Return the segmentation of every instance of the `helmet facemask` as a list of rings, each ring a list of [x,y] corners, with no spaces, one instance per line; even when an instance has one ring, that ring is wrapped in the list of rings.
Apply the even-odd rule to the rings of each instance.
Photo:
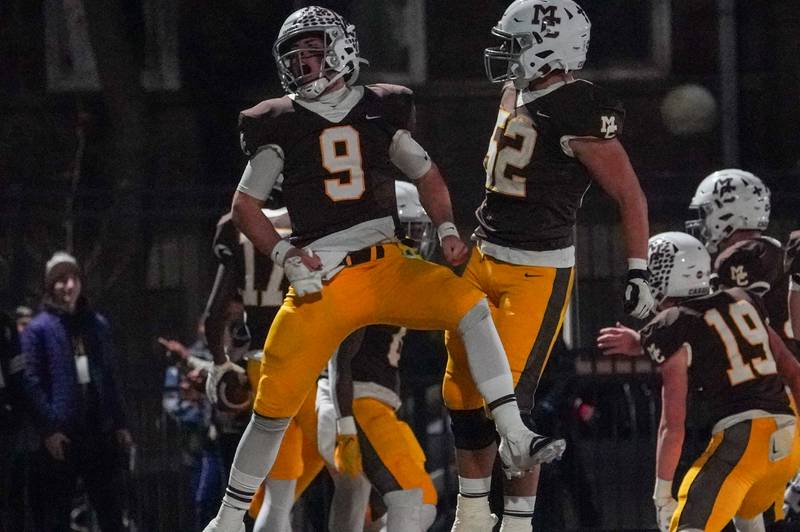
[[[423,259],[431,259],[435,253],[438,237],[432,223],[429,219],[425,220],[403,220],[401,216],[401,226],[404,232],[404,237],[403,241],[411,247],[415,248]]]

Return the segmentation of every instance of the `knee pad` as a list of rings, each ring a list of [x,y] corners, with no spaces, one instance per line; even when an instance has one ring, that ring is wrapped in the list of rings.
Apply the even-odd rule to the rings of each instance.
[[[463,336],[464,332],[470,329],[481,322],[487,320],[491,320],[491,312],[487,300],[484,298],[474,305],[461,319],[458,326],[459,333]]]
[[[456,449],[469,450],[478,450],[483,449],[497,441],[498,437],[495,427],[494,422],[488,418],[483,408],[462,411],[450,410],[451,429],[454,436],[454,441]]]

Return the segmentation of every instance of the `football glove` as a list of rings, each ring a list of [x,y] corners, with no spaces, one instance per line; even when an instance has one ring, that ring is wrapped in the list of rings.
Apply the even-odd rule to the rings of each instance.
[[[657,516],[657,522],[660,532],[669,532],[671,519],[678,505],[677,501],[674,498],[670,497],[666,499],[660,499],[654,500]]]
[[[649,285],[649,271],[645,269],[632,268],[628,270],[627,278],[627,282],[624,295],[624,311],[631,316],[638,319],[644,319],[649,315],[655,306],[655,301],[651,293]]]
[[[318,270],[310,270],[302,261],[302,257],[298,256],[293,256],[286,258],[283,266],[285,274],[291,285],[299,297],[319,292],[322,290],[322,272]]]
[[[217,404],[218,400],[217,387],[219,380],[227,370],[232,370],[238,373],[245,373],[244,369],[238,365],[233,363],[226,355],[226,360],[221,364],[214,364],[209,371],[207,377],[205,386],[206,396],[212,404]]]
[[[350,477],[356,477],[362,473],[362,466],[361,455],[355,422],[352,416],[347,416],[337,420],[337,429],[336,446],[334,452],[334,463],[337,470],[340,474]]]
[[[653,497],[656,513],[658,527],[660,532],[669,532],[670,522],[678,504],[672,495],[672,481],[664,480],[657,477]]]

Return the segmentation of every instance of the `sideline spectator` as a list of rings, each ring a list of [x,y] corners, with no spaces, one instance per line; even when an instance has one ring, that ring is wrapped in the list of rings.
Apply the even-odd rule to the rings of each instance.
[[[166,348],[171,361],[165,372],[163,402],[163,410],[180,426],[182,435],[181,448],[184,466],[190,471],[190,489],[194,513],[194,530],[199,532],[213,516],[223,487],[223,473],[216,429],[212,423],[212,405],[206,398],[204,392],[206,372],[211,365],[211,356],[205,340],[204,321],[200,320],[197,331],[198,337],[195,343],[188,347],[176,340],[159,337],[158,342]]]
[[[122,513],[122,495],[117,478],[121,468],[123,455],[133,444],[125,419],[120,391],[114,374],[115,360],[109,325],[104,317],[92,310],[82,292],[81,270],[75,258],[59,250],[46,264],[42,308],[21,335],[22,352],[26,358],[24,385],[33,420],[41,438],[42,448],[35,453],[32,466],[31,506],[37,530],[51,532],[69,530],[71,503],[78,477],[83,480],[102,532],[123,530]]]

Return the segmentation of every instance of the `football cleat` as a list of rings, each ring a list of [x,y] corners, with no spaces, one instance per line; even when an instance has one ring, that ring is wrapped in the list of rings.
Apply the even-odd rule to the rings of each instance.
[[[539,435],[531,431],[523,430],[513,432],[502,438],[498,450],[507,478],[513,478],[522,476],[536,465],[550,462],[560,459],[566,448],[566,440]]]

